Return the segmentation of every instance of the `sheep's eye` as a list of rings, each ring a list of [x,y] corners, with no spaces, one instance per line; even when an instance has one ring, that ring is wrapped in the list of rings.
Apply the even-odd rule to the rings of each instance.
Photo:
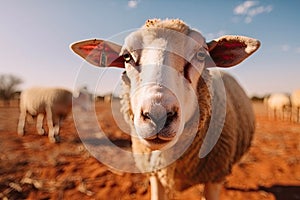
[[[206,53],[204,51],[200,50],[201,51],[197,52],[196,57],[199,61],[204,61],[206,57]]]
[[[130,62],[132,58],[130,54],[129,53],[125,53],[123,56],[124,59],[126,63]]]

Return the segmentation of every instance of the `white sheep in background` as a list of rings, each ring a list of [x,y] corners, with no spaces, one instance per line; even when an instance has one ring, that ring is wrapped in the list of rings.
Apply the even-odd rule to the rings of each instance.
[[[295,111],[296,119],[297,122],[300,122],[299,116],[300,114],[300,90],[295,90],[291,95],[292,112],[292,116],[294,111]]]
[[[255,121],[251,103],[244,91],[234,79],[226,73],[221,73],[226,93],[220,92],[219,88],[215,88],[214,81],[220,80],[215,73],[210,73],[208,67],[216,66],[223,67],[231,67],[241,62],[259,48],[260,44],[258,40],[242,36],[224,36],[206,44],[204,37],[197,31],[189,28],[182,20],[161,20],[155,19],[147,21],[143,28],[132,33],[126,38],[125,43],[122,47],[111,42],[100,40],[90,40],[74,43],[71,47],[73,51],[94,65],[103,67],[107,66],[124,67],[125,71],[122,77],[123,87],[122,111],[131,128],[132,149],[137,165],[141,172],[150,172],[151,194],[151,199],[164,199],[170,196],[175,189],[180,191],[200,183],[206,184],[204,194],[207,199],[218,199],[222,184],[226,177],[231,171],[232,167],[249,148],[255,127]],[[202,144],[210,125],[210,120],[215,108],[220,115],[224,114],[225,121],[213,121],[213,123],[224,125],[220,136],[210,152],[206,156],[201,157]],[[192,134],[196,134],[194,139],[181,157],[172,163],[165,164],[167,159],[178,154],[176,147],[190,138]],[[211,106],[213,101],[220,102],[216,107]],[[222,110],[226,105],[226,112]],[[210,89],[214,92],[212,96]],[[222,99],[226,99],[222,104]]]
[[[270,117],[272,112],[273,112],[273,116],[275,119],[280,118],[283,120],[284,120],[284,114],[287,113],[287,116],[289,112],[288,112],[291,105],[290,99],[288,95],[283,93],[274,93],[270,95],[267,100],[268,110],[268,114]]]
[[[30,88],[22,92],[20,98],[20,113],[18,127],[18,134],[23,137],[24,133],[24,128],[26,120],[26,115],[29,114],[33,116],[37,116],[37,121],[36,126],[38,134],[43,135],[45,132],[43,128],[43,121],[45,114],[46,116],[48,129],[49,129],[48,137],[51,142],[56,142],[57,139],[58,141],[60,124],[65,117],[70,113],[72,106],[72,93],[67,90],[59,88]]]

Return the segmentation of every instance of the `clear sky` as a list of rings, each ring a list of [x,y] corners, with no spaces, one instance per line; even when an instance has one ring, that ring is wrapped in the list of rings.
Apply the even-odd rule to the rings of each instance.
[[[171,1],[153,0],[133,0],[129,1],[121,0],[71,0],[0,0],[0,74],[15,74],[24,80],[21,89],[33,86],[59,86],[73,89],[82,65],[81,59],[70,51],[69,45],[75,41],[92,38],[109,38],[121,32],[140,27],[149,18],[180,18],[192,27],[201,31],[208,41],[225,34],[236,34],[249,36],[259,39],[262,44],[261,48],[247,60],[235,67],[228,70],[238,79],[249,95],[261,95],[272,92],[290,92],[300,87],[300,7],[300,1],[265,0],[261,1],[201,1],[197,0],[191,1],[175,0]],[[116,86],[120,72],[113,70],[104,74],[105,79],[101,79],[99,88],[105,92]],[[98,68],[93,68],[91,73],[101,75]]]

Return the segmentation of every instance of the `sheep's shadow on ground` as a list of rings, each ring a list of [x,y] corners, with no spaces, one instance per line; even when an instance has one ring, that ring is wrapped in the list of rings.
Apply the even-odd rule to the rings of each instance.
[[[276,200],[300,200],[300,186],[294,185],[274,185],[270,187],[260,186],[258,188],[252,189],[244,189],[233,187],[226,187],[227,190],[231,190],[243,192],[253,192],[264,191],[268,193],[272,193],[274,196]]]

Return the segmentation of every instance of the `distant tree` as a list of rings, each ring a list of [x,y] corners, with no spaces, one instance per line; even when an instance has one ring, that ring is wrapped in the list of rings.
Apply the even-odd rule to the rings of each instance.
[[[14,96],[14,95],[17,91],[17,86],[24,82],[22,80],[22,79],[14,75],[8,74],[4,74],[0,75],[0,99],[2,99],[8,107],[10,105],[10,101]]]
[[[254,102],[262,102],[264,98],[263,97],[253,96],[252,95],[251,100]]]

